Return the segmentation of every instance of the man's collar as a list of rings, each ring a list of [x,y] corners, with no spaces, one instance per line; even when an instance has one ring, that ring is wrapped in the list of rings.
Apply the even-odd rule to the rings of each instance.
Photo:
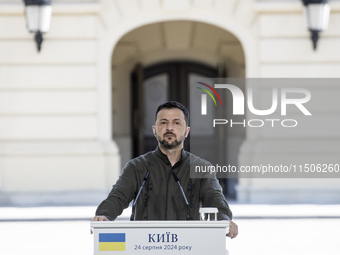
[[[159,147],[158,145],[157,147],[154,151],[157,156],[167,161],[169,161],[167,155],[162,152]],[[181,156],[178,162],[177,163],[181,161],[187,157],[188,156],[188,152],[185,151],[183,147],[181,151]]]

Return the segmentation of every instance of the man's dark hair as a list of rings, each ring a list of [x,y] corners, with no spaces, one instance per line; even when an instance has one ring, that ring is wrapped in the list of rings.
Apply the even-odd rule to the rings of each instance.
[[[155,116],[155,121],[157,118],[157,116],[158,112],[165,108],[166,109],[170,109],[175,108],[179,109],[183,112],[185,117],[186,125],[189,126],[189,112],[185,106],[178,102],[174,101],[169,101],[165,103],[158,106]]]

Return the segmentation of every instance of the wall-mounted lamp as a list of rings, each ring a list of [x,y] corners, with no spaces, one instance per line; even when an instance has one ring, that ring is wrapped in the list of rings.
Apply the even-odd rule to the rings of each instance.
[[[327,29],[328,25],[330,12],[330,8],[328,2],[328,0],[302,0],[303,3],[305,7],[307,22],[308,28],[311,33],[311,38],[313,43],[313,47],[315,51],[316,50],[320,32]]]
[[[48,32],[49,28],[50,28],[50,24],[52,13],[51,0],[24,0],[25,4],[26,25],[30,33],[35,33],[35,40],[37,44],[38,51],[40,52],[43,39],[42,34]]]

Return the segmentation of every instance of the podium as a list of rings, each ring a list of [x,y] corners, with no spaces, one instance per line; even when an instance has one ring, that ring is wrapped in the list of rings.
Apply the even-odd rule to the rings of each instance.
[[[228,254],[226,247],[226,235],[229,231],[229,221],[92,221],[91,224],[94,234],[94,255],[141,255],[164,255],[168,254],[175,255],[179,254],[202,255],[212,254],[217,255],[224,255]]]

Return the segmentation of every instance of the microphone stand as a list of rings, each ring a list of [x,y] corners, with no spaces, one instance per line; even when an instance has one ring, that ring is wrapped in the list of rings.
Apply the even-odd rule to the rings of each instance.
[[[135,206],[141,192],[141,191],[143,188],[150,174],[150,171],[148,171],[145,176],[143,180],[143,182],[139,190],[132,206],[132,215],[131,213],[130,221],[134,221],[135,219],[135,210],[136,212]]]
[[[174,178],[176,183],[178,184],[181,191],[182,195],[184,198],[185,202],[187,206],[187,220],[191,220],[190,217],[191,219],[190,214],[190,206],[184,192],[179,179],[175,173],[176,172],[172,172]]]

